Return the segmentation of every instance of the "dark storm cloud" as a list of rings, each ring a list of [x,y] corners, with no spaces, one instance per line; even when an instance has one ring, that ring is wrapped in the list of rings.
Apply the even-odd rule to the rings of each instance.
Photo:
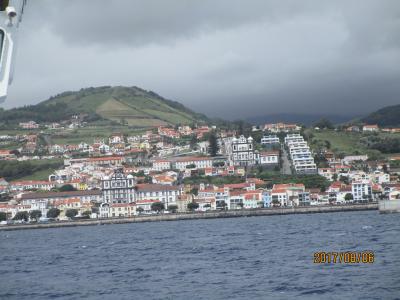
[[[197,110],[216,116],[234,118],[282,112],[311,113],[323,112],[358,115],[385,105],[399,103],[400,81],[400,5],[399,1],[276,1],[204,0],[200,1],[168,0],[127,1],[123,0],[36,0],[30,1],[21,29],[20,46],[15,79],[6,107],[36,102],[61,91],[99,85],[135,85],[154,90],[162,95],[179,101]]]

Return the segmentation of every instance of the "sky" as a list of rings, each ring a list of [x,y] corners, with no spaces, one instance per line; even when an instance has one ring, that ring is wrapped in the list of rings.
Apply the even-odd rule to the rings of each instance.
[[[166,98],[178,101],[196,111],[215,117],[237,119],[278,113],[360,115],[388,105],[400,104],[400,1],[394,0],[279,1],[261,0],[87,0],[29,0],[19,32],[19,43],[14,79],[8,98],[2,106],[6,108],[37,103],[61,92],[93,86],[112,85],[137,86],[157,93]]]

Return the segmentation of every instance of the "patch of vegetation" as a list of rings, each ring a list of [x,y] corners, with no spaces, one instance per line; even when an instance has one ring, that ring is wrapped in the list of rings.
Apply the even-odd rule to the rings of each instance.
[[[25,179],[23,180],[32,179],[37,179],[33,176],[40,172],[51,172],[60,167],[64,164],[61,160],[42,160],[40,161],[0,161],[0,177],[4,177],[8,181],[20,179]]]
[[[267,187],[271,189],[274,184],[295,183],[303,183],[305,186],[305,188],[318,188],[324,191],[329,187],[330,183],[325,177],[316,174],[314,175],[285,175],[279,174],[279,175],[268,173],[264,173],[260,174],[260,179],[262,179],[267,182]]]

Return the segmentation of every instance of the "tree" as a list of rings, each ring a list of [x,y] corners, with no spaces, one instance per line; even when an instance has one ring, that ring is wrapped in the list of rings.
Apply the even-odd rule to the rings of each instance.
[[[154,202],[156,203],[152,203],[151,208],[152,212],[153,211],[159,212],[165,209],[165,207],[164,203],[160,202]]]
[[[168,208],[168,210],[172,212],[172,213],[176,213],[176,212],[178,208],[178,206],[176,205],[169,205]]]
[[[187,208],[191,211],[193,211],[199,208],[199,204],[195,202],[191,202],[187,204]]]
[[[219,150],[219,146],[217,137],[214,131],[210,134],[209,139],[209,144],[208,151],[211,156],[214,157],[216,156]]]
[[[72,186],[73,185],[67,184],[62,186],[59,189],[60,192],[75,191],[77,190]]]
[[[42,212],[39,210],[34,210],[30,212],[30,218],[36,220],[34,221],[38,221],[38,219],[40,219],[42,215]]]
[[[87,210],[88,211],[85,211],[82,213],[82,217],[83,216],[87,218],[91,218],[90,217],[92,213],[91,211]]]
[[[53,219],[58,217],[60,214],[60,210],[57,208],[52,208],[48,210],[47,215],[48,218],[53,218]]]
[[[68,209],[65,214],[65,216],[69,218],[73,218],[78,214],[78,210],[74,209]]]
[[[345,200],[348,201],[353,200],[353,195],[351,193],[347,193],[345,196]]]
[[[144,211],[143,207],[139,207],[136,209],[139,214],[140,214]]]
[[[227,207],[227,203],[225,201],[221,201],[220,203],[220,207],[225,210]]]
[[[194,135],[192,135],[190,142],[190,147],[192,150],[196,150],[198,141],[197,137],[194,133]]]
[[[16,220],[22,220],[26,222],[28,221],[29,217],[29,213],[26,211],[21,211],[17,212],[13,219]]]
[[[7,219],[7,214],[4,212],[0,212],[0,223],[2,221],[6,221]]]
[[[321,119],[312,126],[317,127],[321,129],[334,129],[334,127],[331,121],[325,118],[323,118]]]
[[[198,195],[198,190],[200,190],[196,187],[193,187],[190,191],[190,193],[196,196]]]

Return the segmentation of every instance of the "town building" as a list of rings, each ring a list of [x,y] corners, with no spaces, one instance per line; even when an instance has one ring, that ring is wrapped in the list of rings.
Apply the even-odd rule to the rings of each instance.
[[[363,132],[378,132],[379,130],[379,129],[378,125],[374,124],[376,125],[364,125],[363,128]]]
[[[229,157],[230,163],[235,166],[243,166],[243,167],[256,165],[259,161],[259,153],[254,148],[254,142],[251,136],[247,138],[242,135],[238,138],[235,137],[230,140],[230,142],[226,148],[226,153]]]
[[[278,166],[279,164],[279,160],[280,154],[279,156],[279,151],[261,151],[259,154],[259,164],[263,166],[273,166],[271,167]]]
[[[184,171],[187,167],[192,166],[198,169],[202,169],[209,168],[213,166],[213,159],[209,157],[202,157],[188,156],[184,156],[186,157],[182,157],[176,158],[174,163],[173,164],[175,169],[182,171]]]
[[[352,189],[353,201],[362,202],[367,202],[372,200],[373,199],[372,190],[372,186],[369,180],[361,180],[359,181],[353,181],[351,185]]]
[[[135,202],[135,188],[136,182],[132,175],[125,175],[122,169],[117,169],[112,176],[105,176],[102,181],[103,201],[106,203],[130,203]]]
[[[261,144],[265,146],[272,146],[276,145],[279,146],[280,144],[280,140],[278,136],[276,135],[264,135],[261,139]]]

